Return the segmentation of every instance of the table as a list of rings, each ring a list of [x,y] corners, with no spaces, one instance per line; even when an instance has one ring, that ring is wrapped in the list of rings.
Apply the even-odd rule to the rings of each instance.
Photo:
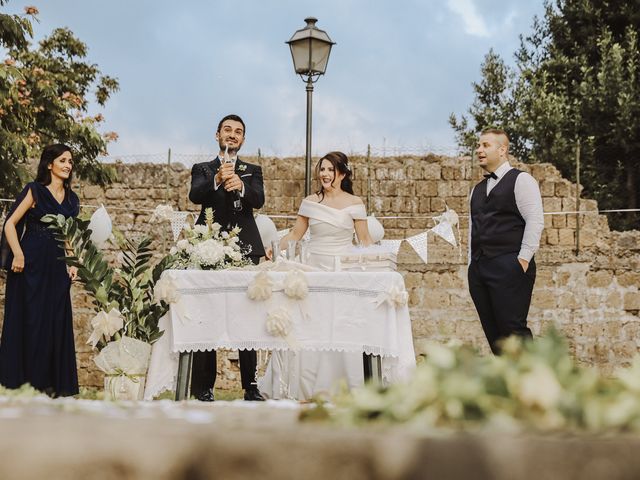
[[[331,349],[348,352],[361,352],[368,356],[365,362],[365,373],[371,377],[377,373],[389,383],[407,378],[415,367],[415,359],[408,306],[397,301],[404,289],[404,280],[398,272],[303,272],[308,286],[308,295],[302,301],[289,298],[281,288],[288,272],[267,272],[275,287],[271,299],[264,301],[254,301],[247,296],[247,289],[258,272],[254,270],[223,270],[219,271],[169,270],[162,274],[169,278],[179,295],[179,301],[171,304],[169,312],[160,320],[160,327],[165,333],[153,346],[144,399],[150,399],[167,389],[176,388],[176,399],[187,398],[190,363],[190,352],[218,349],[289,350],[292,346],[283,338],[269,334],[266,327],[267,313],[281,307],[289,313],[292,324],[292,337],[300,349],[317,351]]]

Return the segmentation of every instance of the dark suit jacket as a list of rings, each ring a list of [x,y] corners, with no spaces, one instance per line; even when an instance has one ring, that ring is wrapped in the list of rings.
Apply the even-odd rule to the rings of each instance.
[[[222,184],[214,191],[214,177],[220,167],[220,162],[218,158],[213,161],[195,164],[192,169],[191,176],[191,186],[188,198],[194,203],[202,206],[201,211],[196,223],[205,224],[205,208],[212,208],[214,215],[214,221],[220,224],[223,230],[228,231],[237,225],[241,228],[239,238],[244,247],[251,246],[250,256],[263,256],[265,252],[253,214],[253,209],[258,209],[262,207],[265,201],[262,171],[260,166],[247,163],[237,158],[235,166],[235,173],[239,175],[244,184],[244,195],[241,200],[243,208],[237,213],[233,208],[234,194],[226,192]]]

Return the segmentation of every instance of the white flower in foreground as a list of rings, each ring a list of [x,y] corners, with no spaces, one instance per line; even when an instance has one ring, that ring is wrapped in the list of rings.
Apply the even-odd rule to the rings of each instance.
[[[423,343],[423,349],[429,362],[439,368],[446,369],[450,369],[454,367],[456,359],[455,358],[455,354],[453,350],[436,342],[428,341]]]
[[[273,288],[273,283],[266,271],[262,271],[255,275],[254,280],[248,285],[247,294],[250,299],[256,301],[263,301],[268,299],[271,297]]]
[[[87,343],[95,347],[102,338],[103,337],[108,340],[124,326],[124,319],[119,310],[112,308],[108,313],[101,311],[92,318],[91,323],[93,330]]]
[[[161,204],[156,207],[151,217],[151,221],[169,221],[173,220],[174,210],[170,205],[165,205]]]
[[[292,327],[292,323],[289,312],[286,308],[280,307],[268,313],[267,317],[266,326],[267,332],[271,335],[286,338],[291,333]]]
[[[516,397],[526,405],[532,407],[539,407],[546,410],[557,405],[561,397],[562,389],[554,373],[547,365],[541,364],[537,364],[533,366],[532,370],[521,376],[519,390]]]
[[[284,280],[284,292],[288,297],[301,300],[307,297],[308,293],[308,284],[305,275],[299,270],[292,270],[287,273]]]

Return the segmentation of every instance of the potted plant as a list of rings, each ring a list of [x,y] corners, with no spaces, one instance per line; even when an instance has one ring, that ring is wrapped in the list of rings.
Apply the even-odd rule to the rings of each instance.
[[[91,296],[96,314],[91,321],[93,329],[88,342],[100,352],[94,360],[99,368],[105,372],[105,398],[118,399],[138,399],[142,397],[146,373],[152,344],[164,334],[158,329],[158,321],[168,310],[169,304],[153,296],[154,287],[164,270],[171,267],[175,260],[174,255],[166,255],[152,267],[151,238],[145,237],[137,241],[131,240],[118,233],[114,235],[116,244],[121,250],[121,265],[117,268],[110,267],[101,251],[91,239],[90,221],[77,218],[65,218],[61,215],[47,215],[42,219],[55,233],[57,239],[65,244],[67,265],[78,267],[78,281]]]

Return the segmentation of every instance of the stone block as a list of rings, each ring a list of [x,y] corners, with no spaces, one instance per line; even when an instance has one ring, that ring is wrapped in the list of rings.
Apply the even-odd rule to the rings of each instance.
[[[556,307],[556,297],[553,290],[545,289],[538,289],[534,288],[531,305],[541,309],[551,309]]]
[[[443,291],[437,291],[439,290],[431,291],[426,290],[424,294],[421,305],[425,308],[432,308],[441,309],[450,306],[450,301],[449,294]]]
[[[552,270],[546,268],[542,268],[538,267],[535,284],[536,288],[540,288],[544,287],[546,288],[550,288],[554,286],[553,274]]]
[[[640,310],[640,292],[636,291],[634,292],[626,292],[624,295],[623,305],[625,310]]]
[[[595,245],[597,241],[598,236],[596,231],[590,230],[580,230],[580,247],[589,247]]]
[[[434,180],[441,180],[441,166],[437,163],[425,163],[422,165],[423,175],[423,179]]]
[[[619,341],[612,344],[612,352],[614,356],[618,359],[625,359],[630,360],[640,351],[635,341]]]
[[[444,200],[441,198],[431,198],[430,201],[430,212],[436,213],[440,213],[444,211],[446,207]]]
[[[575,245],[575,230],[567,229],[558,229],[558,241],[559,245],[568,246]]]
[[[471,186],[470,186],[469,182],[463,181],[455,181],[451,183],[452,191],[452,195],[458,197],[465,197],[465,200],[469,195]]]
[[[104,196],[104,191],[102,187],[95,185],[88,185],[82,187],[81,192],[81,198],[88,199],[95,199],[100,198]]]
[[[546,243],[549,245],[559,245],[559,233],[558,229],[552,228],[545,228],[544,232],[546,236]]]
[[[540,192],[542,197],[553,197],[555,193],[555,186],[554,182],[544,180],[539,183]]]
[[[563,293],[560,293],[557,298],[557,304],[558,308],[565,309],[575,309],[577,306],[576,298],[573,292],[567,292]]]
[[[552,216],[552,224],[553,228],[566,228],[567,226],[567,222],[566,215],[556,215]]]
[[[415,272],[409,272],[404,275],[405,288],[410,289],[418,287],[424,287],[422,274]]]
[[[562,198],[562,211],[567,212],[572,212],[576,211],[576,203],[575,198],[564,197],[566,198]]]
[[[445,197],[451,197],[452,195],[452,187],[450,182],[438,182],[438,196],[442,198]]]
[[[552,197],[546,197],[542,199],[543,201],[543,209],[545,213],[559,212],[562,211],[562,201],[560,198]]]
[[[446,166],[442,166],[441,175],[442,175],[442,179],[447,180],[454,180],[456,176],[455,172],[457,169],[458,173],[458,179],[460,176],[460,171],[459,167],[455,167],[448,165],[444,165]]]
[[[434,197],[438,195],[438,191],[437,182],[432,180],[420,180],[415,183],[416,194],[423,196]]]
[[[124,193],[122,188],[110,188],[105,191],[105,195],[106,199],[111,200],[119,200],[125,198]]]
[[[633,287],[640,288],[640,272],[631,271],[627,271],[617,275],[616,277],[619,285],[623,287]]]
[[[567,197],[575,195],[575,185],[570,182],[566,180],[562,179],[555,183],[555,196],[560,197]]]
[[[603,288],[607,287],[612,283],[613,279],[613,274],[611,271],[603,270],[598,271],[592,271],[588,272],[586,278],[587,286],[591,288]]]

